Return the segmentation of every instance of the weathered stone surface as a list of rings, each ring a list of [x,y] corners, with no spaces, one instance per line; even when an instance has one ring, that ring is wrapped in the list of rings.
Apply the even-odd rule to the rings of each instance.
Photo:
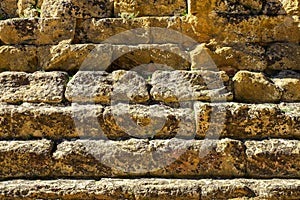
[[[233,96],[230,87],[230,80],[228,76],[223,72],[202,71],[157,71],[153,73],[151,81],[152,88],[150,92],[151,95],[154,100],[169,103],[175,102],[176,103],[186,101],[221,101],[232,100]]]
[[[2,0],[0,3],[0,16],[1,16],[0,18],[3,19],[15,17],[17,16],[17,7],[18,9],[17,4],[18,0]]]
[[[252,139],[275,138],[300,138],[299,125],[299,104],[251,104],[229,103],[216,104],[202,103],[198,102],[195,106],[197,131],[196,137],[201,138],[221,138],[225,137],[234,138]]]
[[[117,0],[115,1],[114,2],[114,15],[118,17],[127,17],[123,15],[126,14],[128,15],[128,17],[133,16],[131,17],[140,16],[161,16],[178,15],[182,15],[186,13],[187,12],[187,8],[186,1],[182,0],[169,1],[161,0],[157,1],[153,0],[149,1],[136,0],[132,1],[122,0]]]
[[[131,139],[125,141],[81,140],[66,142],[59,144],[56,151],[53,155],[56,162],[55,169],[57,176],[90,177],[97,177],[110,175],[112,177],[116,176],[149,175],[163,177],[211,177],[215,176],[222,177],[240,177],[244,175],[245,166],[244,157],[244,148],[241,142],[227,139],[218,141],[214,140],[208,141],[184,140],[175,139],[169,140],[141,140]]]
[[[146,82],[138,73],[131,71],[125,72],[127,71],[118,70],[110,74],[104,71],[79,71],[72,79],[67,86],[65,95],[68,100],[72,102],[92,102],[97,103],[108,104],[112,101],[116,101],[139,102],[146,102],[150,99],[148,92]]]
[[[18,0],[18,15],[21,17],[40,17],[41,7],[43,0]]]
[[[72,45],[67,43],[63,43],[53,46],[43,46],[38,48],[37,52],[41,68],[47,71],[58,70],[73,72],[80,69],[82,70],[87,69],[101,69],[102,65],[109,65],[111,61],[111,52],[110,48],[103,45],[96,46],[92,44],[78,44]],[[92,58],[94,53],[98,58]]]
[[[193,139],[195,135],[195,125],[194,114],[193,110],[188,108],[184,109],[174,109],[166,106],[158,105],[145,106],[143,105],[136,105],[118,104],[113,106],[105,108],[103,115],[103,129],[109,139],[117,139],[129,137],[140,138],[156,138],[163,139],[177,137],[175,138],[180,138]]]
[[[52,142],[45,140],[39,140],[37,141],[0,141],[0,179],[14,178],[31,177],[44,177],[48,176],[51,170],[50,168],[51,164],[51,160]]]
[[[228,44],[233,43],[245,43],[249,42],[254,43],[260,43],[283,42],[292,42],[297,43],[300,41],[299,16],[267,16],[263,15],[261,16],[250,17],[240,18],[238,17],[229,19],[221,17],[212,17],[214,20],[214,35],[217,41],[221,41]],[[285,34],[288,32],[290,34]]]
[[[239,43],[227,45],[213,41],[207,44],[201,44],[206,51],[211,57],[215,64],[220,68],[229,66],[239,70],[247,70],[264,71],[267,67],[267,62],[265,58],[265,50],[263,47],[256,44],[244,43]]]
[[[252,177],[261,177],[270,178],[274,177],[287,178],[292,177],[299,178],[300,174],[300,155],[299,157],[300,149],[300,144],[299,140],[293,140],[271,139],[273,140],[255,141],[246,141],[245,144],[246,148],[247,164],[247,173]]]
[[[0,21],[0,40],[5,44],[32,44],[36,45],[51,44],[56,44],[64,40],[72,40],[74,36],[75,30],[75,20],[71,19],[65,20],[67,19],[51,18],[14,18],[16,19],[11,19]]]
[[[0,197],[7,199],[21,199],[28,200],[33,198],[46,199],[57,199],[61,198],[66,199],[102,199],[113,200],[118,198],[127,199],[163,199],[161,200],[177,199],[181,200],[188,199],[217,199],[263,199],[270,200],[275,198],[280,199],[295,199],[299,198],[299,180],[293,179],[253,180],[246,179],[224,180],[219,180],[203,179],[199,180],[173,179],[108,179],[104,178],[99,181],[91,180],[43,180],[16,180],[0,182]]]
[[[273,82],[284,90],[281,100],[287,102],[291,102],[300,101],[300,90],[299,92],[300,84],[300,74],[295,72],[286,70],[287,71],[281,71],[276,77],[272,79]]]
[[[140,18],[128,19],[114,18],[98,19],[92,18],[94,19],[78,20],[77,25],[75,39],[76,42],[85,43],[101,43],[101,42],[117,44],[135,44],[150,43],[150,32],[147,28],[149,27],[150,23],[149,17],[142,17]],[[138,30],[131,30],[136,29]]]
[[[190,69],[190,61],[189,52],[180,48],[177,44],[142,44],[137,46],[127,45],[113,45],[112,48],[113,53],[112,60],[112,64],[109,69],[111,71],[120,69],[133,70],[143,74],[144,78],[148,78],[156,70],[173,69],[177,69],[186,70]]]
[[[285,14],[293,15],[297,15],[299,12],[299,0],[292,0],[288,1],[282,0],[263,0],[265,1],[257,0],[244,0],[240,1],[234,0],[217,0],[211,1],[207,0],[201,1],[193,0],[189,0],[189,9],[190,13],[199,15],[203,15],[209,13],[213,11],[223,15],[225,14],[232,15],[236,14],[243,15],[255,15],[259,14],[274,15],[287,15]]]
[[[36,71],[40,69],[37,56],[37,48],[33,46],[0,46],[0,57],[1,63],[0,72],[3,71],[15,71],[32,72]]]
[[[44,18],[52,17],[71,18],[71,17],[78,18],[93,18],[91,17],[100,18],[111,17],[112,13],[113,6],[113,2],[109,0],[95,0],[91,1],[79,0],[43,0],[41,16]]]
[[[36,72],[32,74],[21,72],[2,72],[0,75],[0,86],[1,94],[0,101],[5,102],[13,103],[24,102],[37,102],[56,103],[60,103],[64,98],[64,91],[68,76],[66,72]]]
[[[281,99],[283,92],[281,88],[276,85],[262,73],[251,72],[247,71],[240,71],[233,77],[234,91],[235,99],[240,102],[258,103],[267,102],[279,102]]]
[[[300,70],[300,64],[299,66],[300,60],[300,48],[299,44],[295,43],[274,43],[267,47],[267,51],[266,51],[268,63],[268,68],[274,70],[282,70],[287,69],[296,70]]]

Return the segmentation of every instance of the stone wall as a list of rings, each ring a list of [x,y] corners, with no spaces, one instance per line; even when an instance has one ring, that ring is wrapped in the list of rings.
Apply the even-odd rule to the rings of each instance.
[[[0,199],[273,199],[300,199],[300,41],[299,0],[151,0],[147,1],[137,0],[1,0],[0,8]]]

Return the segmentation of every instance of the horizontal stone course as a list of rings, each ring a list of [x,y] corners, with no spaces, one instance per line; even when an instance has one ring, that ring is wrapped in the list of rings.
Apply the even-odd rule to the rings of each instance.
[[[81,178],[124,177],[137,177],[144,176],[161,177],[196,178],[211,177],[234,178],[240,177],[263,178],[299,178],[299,140],[292,140],[274,139],[259,141],[249,141],[243,142],[229,139],[213,140],[183,140],[179,139],[163,140],[150,140],[132,139],[124,141],[92,140],[83,140],[63,141],[55,148],[50,140],[23,141],[0,141],[1,173],[0,179],[17,178],[50,178],[72,177]]]
[[[203,179],[199,180],[173,179],[135,179],[131,180],[125,179],[101,179],[100,181],[90,180],[78,180],[67,179],[63,180],[17,180],[0,182],[0,191],[1,198],[10,199],[25,199],[40,198],[55,199],[59,198],[70,199],[104,199],[113,200],[117,198],[136,199],[161,199],[165,200],[172,199],[211,199],[215,198],[220,199],[263,199],[270,200],[275,198],[282,199],[295,199],[299,198],[299,180],[293,179],[279,180],[281,179],[267,180],[251,179],[219,180]]]
[[[39,138],[61,139],[84,138],[121,139],[133,137],[144,138],[184,138],[188,139],[197,138],[201,139],[208,138],[215,138],[254,139],[275,138],[300,139],[300,129],[299,122],[300,120],[299,103],[275,104],[260,104],[256,105],[235,103],[214,103],[216,104],[198,102],[194,106],[178,108],[171,108],[167,106],[157,105],[148,106],[144,105],[112,104],[114,105],[105,107],[98,105],[86,105],[72,104],[72,106],[60,106],[38,105],[25,103],[21,105],[10,105],[0,104],[0,139],[7,139],[20,138],[18,139]]]

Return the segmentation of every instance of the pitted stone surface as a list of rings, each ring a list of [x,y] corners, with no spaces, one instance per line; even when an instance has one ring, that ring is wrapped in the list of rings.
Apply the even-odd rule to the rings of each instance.
[[[246,148],[247,166],[247,173],[252,177],[260,177],[271,178],[275,177],[288,178],[294,177],[298,178],[300,175],[300,155],[299,157],[300,149],[300,141],[297,140],[270,139],[272,140],[256,141],[246,141],[245,144]]]
[[[43,140],[36,141],[0,141],[0,179],[14,178],[33,177],[44,177],[48,176],[51,171],[51,167],[52,163],[51,159],[52,143],[51,141]]]
[[[73,19],[47,18],[15,18],[13,19],[9,19],[0,21],[0,40],[5,44],[31,44],[36,45],[53,44],[57,44],[62,41],[67,40],[71,40],[74,38],[75,28],[75,20]]]
[[[98,177],[109,175],[111,177],[117,176],[148,175],[162,177],[211,177],[215,176],[222,177],[240,177],[244,176],[245,169],[244,148],[243,144],[239,141],[227,139],[206,141],[186,140],[175,139],[169,140],[149,140],[132,139],[124,141],[86,140],[68,141],[61,143],[53,155],[56,163],[55,168],[55,173],[57,176]]]
[[[160,16],[181,15],[187,13],[187,6],[186,1],[182,0],[169,1],[163,0],[159,0],[157,1],[153,0],[149,1],[137,0],[132,1],[122,0],[117,0],[115,1],[114,2],[114,15],[117,17],[126,17],[147,16]]]
[[[268,78],[264,75],[265,74],[260,73],[245,71],[239,71],[234,77],[233,79],[235,99],[240,102],[244,102],[253,103],[262,102],[260,103],[268,102],[272,103],[273,102],[279,102],[281,99],[283,92],[283,91],[280,87],[276,85]]]
[[[55,103],[59,103],[63,101],[64,95],[65,85],[67,81],[67,73],[63,72],[36,72],[32,74],[21,72],[2,72],[0,75],[0,86],[1,94],[0,101],[5,102],[13,103],[24,102],[38,102]]]
[[[71,17],[78,18],[91,18],[93,17],[98,18],[111,17],[112,13],[113,6],[113,2],[109,0],[95,0],[91,1],[79,0],[43,0],[43,3],[41,9],[41,16],[44,18],[52,17],[71,18]]]
[[[150,92],[151,95],[154,100],[168,103],[190,101],[223,101],[232,100],[233,96],[231,90],[229,77],[223,72],[219,72],[205,71],[200,70],[196,71],[155,71],[152,76],[151,81],[152,88]]]
[[[66,90],[66,97],[69,101],[74,102],[92,102],[97,103],[108,104],[112,101],[142,102],[146,102],[149,100],[149,96],[146,84],[146,82],[138,73],[131,71],[125,72],[127,71],[118,70],[120,71],[115,71],[111,74],[104,71],[79,71],[72,79],[68,84]]]
[[[29,200],[33,198],[50,199],[56,199],[60,198],[67,199],[102,199],[113,200],[117,198],[130,199],[128,200],[139,199],[159,199],[163,200],[176,199],[182,200],[187,199],[202,199],[206,200],[215,199],[249,199],[253,200],[264,199],[269,200],[276,199],[297,199],[299,196],[299,180],[293,179],[279,180],[281,179],[265,180],[253,179],[219,180],[205,179],[197,180],[175,179],[107,179],[106,178],[99,181],[91,180],[74,180],[70,179],[62,180],[16,180],[0,182],[0,197],[7,199],[22,199]]]

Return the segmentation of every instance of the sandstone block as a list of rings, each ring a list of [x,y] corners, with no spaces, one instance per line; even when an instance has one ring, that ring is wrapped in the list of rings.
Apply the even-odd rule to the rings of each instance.
[[[163,139],[177,137],[175,138],[180,138],[193,139],[195,135],[195,125],[194,114],[192,109],[185,108],[179,109],[174,109],[166,106],[152,105],[151,106],[137,105],[118,104],[108,107],[106,107],[103,113],[103,130],[107,135],[109,139],[130,138],[128,137],[138,138],[142,138],[146,139],[148,138]]]
[[[246,141],[245,144],[246,148],[247,166],[247,172],[251,177],[255,177],[274,178],[274,177],[281,178],[287,178],[292,177],[299,178],[299,171],[300,155],[299,157],[300,142],[297,140],[293,140],[271,139],[273,140],[255,141]]]
[[[129,18],[133,13],[133,16],[161,16],[178,15],[182,15],[186,13],[187,12],[187,8],[186,1],[182,0],[168,1],[163,0],[155,1],[154,0],[148,1],[137,0],[131,1],[121,0],[118,0],[114,1],[114,14],[117,18],[117,16],[122,17],[127,17],[123,15],[127,13]]]
[[[241,142],[232,140],[210,141],[200,141],[190,140],[190,141],[174,139],[170,141],[164,140],[138,140],[132,139],[124,141],[99,141],[87,140],[67,141],[60,144],[53,156],[56,163],[55,169],[57,176],[70,175],[74,177],[100,177],[109,175],[110,177],[127,175],[128,176],[142,176],[146,174],[154,176],[165,177],[209,177],[213,176],[224,177],[239,177],[244,175],[244,169],[245,165],[244,161],[243,146]]]
[[[12,18],[17,16],[17,8],[18,10],[17,4],[18,0],[2,0],[0,3],[0,15],[2,19],[1,20],[3,19]]]
[[[52,163],[51,160],[52,142],[45,140],[40,140],[36,141],[0,141],[0,179],[14,178],[31,177],[47,177],[51,171],[50,167]]]
[[[177,199],[181,200],[188,199],[202,199],[206,200],[213,199],[258,199],[263,199],[270,200],[275,198],[280,199],[297,199],[299,196],[299,180],[295,179],[276,179],[270,180],[250,179],[220,180],[202,179],[198,180],[176,179],[150,179],[143,178],[131,180],[129,179],[118,179],[104,178],[98,181],[92,180],[76,180],[72,179],[64,180],[12,180],[0,182],[0,197],[7,199],[17,199],[21,193],[22,199],[28,200],[33,198],[48,199],[56,199],[60,198],[73,199],[90,199],[88,198],[113,200],[119,198],[132,200],[133,199],[163,199],[161,200]]]
[[[111,75],[104,71],[79,71],[72,79],[67,86],[65,95],[68,100],[74,102],[92,102],[97,103],[108,104],[112,101],[142,102],[146,102],[149,100],[149,96],[145,80],[135,72],[131,71],[125,72],[127,71],[118,70],[120,71],[114,71]]]
[[[67,19],[51,18],[14,18],[16,19],[11,19],[0,21],[0,40],[5,44],[32,44],[36,45],[53,44],[57,44],[64,40],[72,40],[74,36],[75,30],[75,20],[73,19],[65,20]]]
[[[226,137],[233,138],[253,139],[274,138],[299,138],[299,127],[297,127],[299,112],[298,104],[287,104],[278,106],[277,104],[252,104],[230,103],[215,104],[203,103],[197,103],[195,107],[197,132],[197,137],[202,138],[222,138]]]
[[[3,102],[17,103],[20,102],[38,102],[55,103],[59,103],[63,101],[64,95],[64,91],[65,85],[67,81],[67,74],[63,72],[50,72],[46,73],[42,72],[36,72],[32,74],[21,72],[2,72],[0,75],[0,89],[2,93],[0,99]]]
[[[235,99],[240,102],[258,103],[269,102],[269,103],[273,102],[277,102],[281,100],[282,94],[283,92],[281,88],[274,84],[271,80],[264,76],[264,74],[260,73],[244,71],[240,71],[233,77],[234,91]]]
[[[180,48],[180,46],[173,44],[141,44],[137,46],[127,45],[113,45],[112,48],[113,53],[111,66],[109,67],[109,71],[121,69],[137,71],[139,73],[146,79],[152,75],[154,71],[159,70],[179,69],[186,70],[190,69],[190,61],[189,52]]]
[[[175,102],[175,103],[187,101],[224,101],[232,99],[232,94],[229,85],[230,80],[228,76],[223,72],[202,71],[157,71],[153,73],[151,80],[151,85],[153,86],[150,92],[151,95],[154,100],[169,103]]]
[[[34,72],[40,69],[37,56],[37,48],[33,46],[28,46],[24,45],[26,46],[1,46],[0,49],[0,53],[1,67],[0,71],[17,71],[30,72]]]
[[[268,63],[268,68],[274,70],[282,70],[287,69],[296,70],[300,70],[299,61],[300,63],[300,46],[296,43],[274,43],[267,47],[267,51],[266,51]]]
[[[92,1],[78,0],[43,0],[43,2],[41,10],[41,16],[44,18],[54,17],[67,18],[93,18],[91,17],[100,18],[111,17],[112,13],[113,6],[113,2],[109,0],[96,0]]]
[[[105,70],[105,66],[109,66],[111,62],[112,53],[110,45],[104,45],[82,44],[76,44],[72,45],[67,43],[61,43],[54,46],[47,46],[39,47],[37,52],[41,68],[47,71],[58,70],[66,71],[70,72],[74,72],[77,70]]]
[[[41,9],[41,7],[43,0],[18,0],[18,15],[21,17],[40,17]]]
[[[300,84],[300,74],[292,71],[281,71],[276,77],[272,79],[273,82],[281,88],[282,88],[284,92],[282,97],[281,100],[285,102],[291,102],[300,101],[300,90],[299,92]]]

